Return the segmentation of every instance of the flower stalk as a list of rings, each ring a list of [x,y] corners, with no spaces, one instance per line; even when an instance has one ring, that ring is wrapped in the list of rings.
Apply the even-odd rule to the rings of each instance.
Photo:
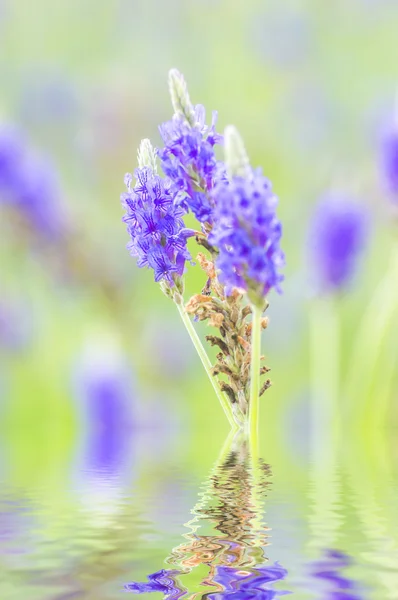
[[[251,364],[250,387],[249,418],[249,432],[253,447],[255,447],[258,437],[259,406],[260,388],[260,371],[261,349],[261,333],[262,327],[261,323],[262,315],[262,309],[256,305],[252,305],[252,328],[251,351]]]
[[[126,212],[124,218],[131,240],[129,247],[139,266],[153,268],[154,278],[168,298],[174,301],[232,429],[240,429],[251,438],[252,448],[257,448],[258,431],[259,397],[272,385],[268,378],[260,387],[260,377],[268,373],[269,368],[261,363],[261,331],[267,327],[268,321],[262,314],[268,305],[266,298],[272,287],[280,291],[279,285],[283,278],[279,270],[284,264],[284,256],[279,244],[282,233],[281,224],[276,214],[277,199],[270,183],[261,170],[252,168],[242,139],[234,126],[228,126],[223,137],[216,132],[217,112],[213,112],[211,124],[207,126],[204,106],[191,104],[184,76],[173,68],[169,74],[169,88],[174,113],[172,119],[162,124],[159,129],[164,148],[154,149],[148,140],[143,140],[138,153],[138,169],[125,177],[127,192],[121,196]],[[205,284],[200,293],[195,293],[184,306],[184,276],[187,262],[194,266],[186,242],[193,237],[202,251],[197,256],[197,262],[206,276]],[[216,362],[212,364],[197,334],[191,316],[196,321],[206,321],[216,332],[206,336],[206,340],[217,349]],[[200,229],[187,229],[184,218],[189,212],[197,219]],[[225,162],[216,160],[214,147],[224,142]],[[158,160],[164,176],[157,173]]]
[[[231,405],[226,397],[219,387],[212,373],[213,368],[210,360],[192,323],[191,320],[182,303],[177,303],[177,307],[182,320],[201,361],[223,410],[233,430],[238,430],[238,425],[234,417],[232,410]]]

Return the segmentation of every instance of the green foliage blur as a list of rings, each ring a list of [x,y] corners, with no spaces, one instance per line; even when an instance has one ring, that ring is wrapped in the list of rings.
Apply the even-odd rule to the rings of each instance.
[[[240,129],[253,165],[262,165],[280,199],[279,214],[284,226],[283,245],[287,259],[283,296],[270,296],[270,325],[262,340],[274,385],[263,398],[261,420],[264,437],[273,439],[276,424],[289,430],[308,427],[311,370],[309,328],[314,302],[309,281],[306,235],[311,212],[319,196],[332,187],[355,194],[371,209],[372,237],[359,274],[350,290],[336,302],[341,331],[340,356],[341,388],[351,363],[353,341],[367,306],[387,268],[395,233],[391,208],[380,188],[377,167],[377,132],[394,107],[398,16],[397,3],[380,0],[293,1],[159,0],[10,1],[0,0],[0,27],[1,119],[21,127],[33,148],[52,159],[59,174],[65,205],[78,236],[64,242],[71,262],[65,265],[54,249],[28,236],[18,223],[1,214],[1,290],[21,301],[28,328],[27,341],[18,351],[1,348],[1,432],[17,453],[36,438],[58,458],[67,456],[79,426],[79,405],[73,390],[73,373],[87,344],[104,344],[111,337],[126,355],[133,379],[131,398],[136,413],[149,423],[155,412],[164,426],[195,432],[205,430],[227,432],[227,424],[173,306],[154,283],[150,272],[139,270],[125,248],[128,241],[119,200],[125,173],[136,167],[136,149],[144,136],[159,144],[158,124],[172,117],[167,87],[168,68],[177,67],[186,77],[193,102],[219,111],[219,131],[231,122]],[[389,381],[383,392],[388,416],[396,417],[394,359],[390,344],[396,334],[396,319],[390,318],[382,346],[376,350],[368,387],[348,399],[338,394],[359,415],[366,409],[371,418],[381,382]],[[191,269],[187,276],[186,298],[203,287],[205,277]],[[319,348],[328,346],[327,333],[319,332]],[[207,330],[198,323],[202,337]]]

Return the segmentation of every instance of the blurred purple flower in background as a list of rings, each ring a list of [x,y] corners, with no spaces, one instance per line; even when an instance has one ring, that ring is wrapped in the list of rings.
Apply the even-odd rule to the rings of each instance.
[[[253,171],[251,177],[233,177],[231,181],[222,180],[217,183],[212,193],[216,200],[215,217],[215,226],[209,237],[209,242],[219,248],[219,256],[216,263],[220,271],[220,281],[226,285],[228,291],[233,287],[245,289],[261,287],[260,294],[265,296],[273,287],[280,291],[279,283],[284,279],[279,270],[284,264],[284,255],[279,245],[282,234],[282,226],[276,214],[278,200],[272,190],[272,186],[260,170]]]
[[[330,193],[321,199],[316,208],[310,228],[309,237],[309,245],[311,268],[311,273],[318,292],[332,292],[341,290],[351,281],[358,266],[360,254],[364,249],[368,236],[368,221],[366,209],[354,199],[347,196]]]
[[[383,185],[387,192],[393,197],[395,201],[398,201],[398,123],[394,123],[390,126],[385,128],[381,138],[380,149],[380,168]]]
[[[76,393],[79,407],[82,412],[83,436],[84,446],[83,450],[86,468],[98,471],[117,472],[126,460],[125,454],[134,425],[134,400],[132,380],[128,364],[120,349],[112,337],[105,336],[93,339],[87,346],[79,362],[75,375]]]
[[[29,229],[49,240],[56,240],[65,233],[66,225],[64,208],[55,170],[47,159],[37,155],[28,145],[21,132],[15,128],[8,125],[0,124],[0,203],[10,205],[19,211],[24,218]]]
[[[128,173],[125,178],[128,191],[120,197],[127,214],[123,218],[132,241],[127,245],[132,255],[137,257],[137,266],[142,267],[153,268],[155,281],[158,282],[164,279],[172,286],[174,284],[173,275],[182,276],[186,261],[192,259],[187,247],[187,239],[194,234],[193,230],[185,228],[182,218],[184,211],[176,205],[175,200],[176,193],[169,179],[163,179],[159,176],[149,167],[137,168],[134,174],[136,181],[134,188],[131,187],[132,176]]]
[[[177,114],[169,121],[160,125],[160,131],[165,147],[158,150],[162,168],[164,172],[173,182],[179,192],[178,201],[186,211],[191,210],[199,222],[211,222],[213,208],[209,199],[208,192],[213,188],[214,180],[218,170],[218,165],[214,152],[214,145],[222,143],[222,136],[216,133],[215,129],[217,118],[217,113],[213,112],[212,124],[209,128],[205,123],[205,110],[203,106],[197,105],[194,112],[195,125],[191,126],[183,116]]]
[[[20,132],[10,126],[2,124],[0,126],[0,191],[3,197],[11,196],[10,200],[13,199],[12,194],[13,190],[19,185],[19,168],[22,162],[24,153],[24,145]]]

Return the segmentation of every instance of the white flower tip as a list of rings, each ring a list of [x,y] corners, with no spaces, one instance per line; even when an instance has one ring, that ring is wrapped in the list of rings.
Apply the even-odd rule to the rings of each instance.
[[[249,159],[242,139],[237,129],[233,124],[226,127],[224,137],[225,159],[226,164],[229,177],[239,176],[242,177],[247,177],[251,174]]]
[[[185,118],[189,125],[194,126],[195,124],[195,115],[194,108],[190,100],[187,85],[184,76],[175,67],[169,71],[169,75],[168,79],[170,95],[175,114],[181,115]]]
[[[176,79],[181,80],[181,79],[184,80],[184,78],[183,76],[178,69],[174,68],[171,68],[169,71],[169,82],[172,80]]]
[[[143,139],[140,144],[138,151],[138,162],[139,168],[149,167],[157,174],[157,167],[156,154],[154,149],[149,139]]]

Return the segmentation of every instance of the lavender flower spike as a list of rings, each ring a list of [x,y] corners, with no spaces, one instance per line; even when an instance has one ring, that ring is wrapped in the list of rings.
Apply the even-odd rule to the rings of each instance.
[[[252,306],[252,324],[251,343],[249,419],[250,435],[254,448],[257,443],[260,385],[261,342],[262,316],[267,306],[266,296],[272,287],[278,290],[283,277],[278,270],[284,263],[284,256],[279,244],[282,233],[282,226],[276,215],[276,208],[278,201],[272,190],[271,184],[262,174],[261,169],[254,171],[250,166],[243,143],[236,129],[231,126],[225,131],[225,148],[227,172],[230,177],[218,180],[212,193],[215,204],[214,217],[214,227],[209,236],[209,242],[218,249],[219,253],[215,263],[219,273],[219,279],[226,287],[226,295],[232,295],[235,287],[246,292]]]
[[[164,143],[164,148],[157,150],[164,173],[170,178],[178,194],[177,201],[186,213],[191,210],[200,223],[212,223],[212,214],[214,206],[210,197],[210,193],[219,170],[221,168],[215,157],[214,146],[222,141],[222,136],[216,133],[215,128],[218,113],[213,113],[212,123],[210,127],[205,124],[205,108],[199,104],[194,108],[190,100],[184,78],[179,72],[174,69],[169,74],[169,85],[172,102],[175,113],[172,119],[162,124],[159,129]]]
[[[318,292],[335,292],[341,290],[350,282],[357,268],[359,256],[364,247],[367,236],[367,215],[363,207],[356,201],[349,197],[330,192],[319,203],[316,209],[311,226],[309,240],[313,276]]]
[[[242,289],[247,292],[252,303],[258,306],[264,306],[264,298],[272,288],[280,289],[279,283],[284,279],[279,270],[284,263],[284,255],[279,246],[282,233],[282,228],[276,214],[277,199],[272,190],[271,182],[262,175],[261,169],[254,170],[250,167],[243,144],[238,133],[234,127],[228,127],[225,133],[226,161],[229,180],[222,179],[217,182],[212,193],[215,203],[214,219],[215,225],[209,236],[209,242],[219,249],[219,255],[216,262],[220,281],[226,285],[227,293],[231,293],[234,287]]]
[[[138,153],[139,161],[139,168],[134,172],[135,184],[132,188],[133,177],[130,173],[125,176],[125,182],[127,186],[127,193],[122,194],[121,200],[126,212],[123,220],[126,224],[131,240],[128,246],[132,255],[137,257],[137,266],[153,268],[155,281],[163,284],[162,288],[167,294],[176,283],[178,291],[182,292],[182,277],[187,259],[191,261],[191,256],[187,248],[187,239],[194,234],[193,230],[185,228],[182,218],[184,212],[175,202],[176,192],[168,178],[163,179],[157,175],[155,155],[149,140],[143,140]]]

